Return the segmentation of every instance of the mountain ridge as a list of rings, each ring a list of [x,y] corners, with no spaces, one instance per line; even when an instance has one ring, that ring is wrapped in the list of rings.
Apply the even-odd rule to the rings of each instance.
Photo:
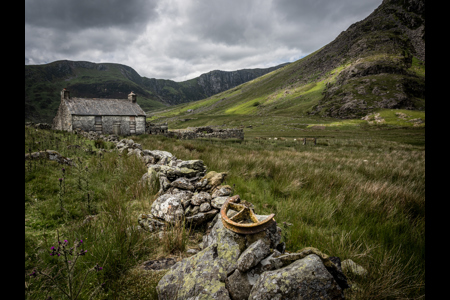
[[[261,69],[245,69],[233,71],[226,71],[214,70],[187,81],[177,82],[171,80],[142,77],[132,68],[123,64],[107,63],[96,63],[85,61],[77,61],[61,60],[42,65],[25,65],[25,119],[35,121],[40,120],[51,121],[59,105],[59,91],[63,88],[69,88],[73,96],[82,97],[113,98],[126,98],[128,93],[132,91],[139,95],[138,103],[146,110],[193,101],[205,98],[272,71],[287,64]]]
[[[345,119],[362,117],[378,109],[394,108],[424,110],[425,106],[425,0],[384,0],[379,7],[364,19],[351,25],[348,29],[340,33],[333,41],[309,55],[282,68],[241,85],[203,100],[175,107],[170,111],[166,111],[159,117],[185,115],[187,110],[192,110],[196,113],[220,115],[238,114],[261,115],[279,115],[297,117],[305,114]]]

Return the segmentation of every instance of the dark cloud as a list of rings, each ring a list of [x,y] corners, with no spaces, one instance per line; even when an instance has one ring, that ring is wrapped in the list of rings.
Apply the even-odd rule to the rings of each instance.
[[[143,76],[179,80],[185,80],[215,69],[232,70],[272,66],[284,62],[296,60],[322,47],[333,40],[353,23],[362,20],[381,4],[382,0],[220,0],[208,1],[186,0],[134,0],[130,1],[106,0],[47,0],[37,1],[25,0],[25,64],[45,63],[60,59],[85,60],[96,62],[115,62],[131,66]]]
[[[265,9],[266,5],[260,5],[254,1],[229,0],[227,1],[207,1],[202,3],[196,2],[189,9],[187,13],[193,17],[189,19],[188,26],[191,33],[195,34],[201,38],[214,42],[229,45],[233,45],[245,43],[252,39],[256,39],[270,29],[270,22],[263,21],[266,13]],[[254,36],[248,33],[253,31]]]
[[[74,31],[92,28],[122,27],[134,27],[142,25],[158,17],[155,9],[158,1],[144,0],[75,0],[42,0],[38,1],[34,0],[25,0],[25,23],[29,25],[47,28],[51,28],[63,31]]]
[[[25,48],[26,62],[44,63],[59,59],[99,59],[102,60],[111,56],[111,52],[124,51],[145,30],[148,23],[157,21],[158,16],[156,9],[158,2],[145,0],[129,0],[125,1],[117,0],[79,0],[75,1],[69,0],[44,0],[40,1],[25,0]]]

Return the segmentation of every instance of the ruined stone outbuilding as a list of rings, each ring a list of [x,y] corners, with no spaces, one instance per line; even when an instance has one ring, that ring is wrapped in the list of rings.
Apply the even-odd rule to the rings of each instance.
[[[146,127],[145,132],[149,134],[156,135],[166,135],[168,132],[168,126],[167,122],[165,123],[158,124],[149,122],[146,122]]]
[[[244,140],[244,133],[243,129],[238,129],[234,128],[228,129],[221,129],[213,128],[209,126],[203,127],[189,127],[185,129],[172,130],[168,134],[168,136],[180,139],[189,139],[208,138],[233,139],[237,139]]]
[[[130,135],[145,134],[145,124],[146,114],[136,102],[137,96],[132,92],[128,95],[128,99],[79,98],[70,96],[70,91],[64,88],[61,92],[61,102],[55,118],[53,120],[52,128],[57,130],[74,131],[78,129],[85,131],[93,131],[103,134]]]

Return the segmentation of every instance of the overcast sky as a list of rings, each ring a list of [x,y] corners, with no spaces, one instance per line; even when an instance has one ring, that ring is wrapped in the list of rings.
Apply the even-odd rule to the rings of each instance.
[[[297,60],[329,43],[352,24],[366,18],[383,0],[25,0],[25,64],[43,64],[59,60],[80,60],[98,63],[103,62],[120,63],[134,68],[141,76],[179,81],[187,80],[213,70],[230,71],[247,68],[263,68]]]

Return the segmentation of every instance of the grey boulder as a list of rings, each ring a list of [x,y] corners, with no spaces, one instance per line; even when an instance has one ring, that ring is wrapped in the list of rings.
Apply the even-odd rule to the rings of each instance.
[[[193,211],[191,216],[186,217],[186,221],[188,224],[192,224],[194,226],[202,224],[207,222],[215,217],[218,212],[218,210],[209,210],[211,211],[201,212],[197,212]]]
[[[252,289],[248,299],[268,300],[279,299],[345,299],[343,291],[325,267],[320,258],[316,254],[311,254],[304,258],[296,261],[285,267],[277,270],[263,272],[256,282]]]
[[[269,245],[262,240],[258,240],[252,244],[242,253],[237,262],[237,269],[242,272],[246,272],[251,268],[255,266],[268,255],[270,254],[270,250]]]
[[[215,208],[221,209],[222,206],[228,198],[228,196],[223,196],[225,197],[217,197],[211,200],[211,206],[213,206]]]
[[[227,277],[227,271],[229,264],[221,255],[217,247],[217,244],[213,244],[195,255],[184,259],[173,266],[169,270],[162,278],[159,282],[156,288],[158,293],[158,299],[207,299],[230,300],[229,293],[225,286],[225,281]]]
[[[175,187],[179,189],[188,190],[194,190],[194,186],[185,178],[181,177],[172,182],[171,185],[173,187]]]
[[[191,200],[191,204],[196,205],[200,205],[203,203],[210,202],[211,200],[211,196],[209,193],[205,192],[201,192],[199,193],[194,195]]]
[[[179,194],[174,195],[168,194],[164,194],[156,199],[153,203],[151,207],[151,214],[155,217],[164,220],[168,222],[175,223],[177,220],[181,220],[184,216],[184,210],[182,204],[181,198]]]

